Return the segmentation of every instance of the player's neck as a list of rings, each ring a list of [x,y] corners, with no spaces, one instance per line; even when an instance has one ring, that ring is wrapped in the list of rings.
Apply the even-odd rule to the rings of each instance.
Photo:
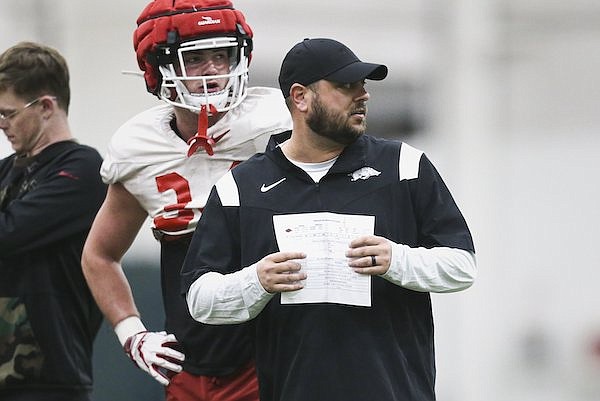
[[[175,108],[175,118],[172,127],[176,134],[186,142],[198,132],[198,114],[186,109],[181,109]],[[208,127],[210,127],[217,123],[226,113],[217,113],[219,114],[208,116]]]

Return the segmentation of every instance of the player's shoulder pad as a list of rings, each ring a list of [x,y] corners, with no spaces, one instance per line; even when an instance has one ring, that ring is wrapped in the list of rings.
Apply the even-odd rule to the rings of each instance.
[[[109,144],[108,151],[115,159],[129,158],[140,152],[147,152],[147,147],[156,142],[162,142],[164,139],[164,132],[170,131],[170,122],[172,118],[173,110],[172,106],[165,104],[160,104],[137,114],[121,125],[116,131],[112,137]]]

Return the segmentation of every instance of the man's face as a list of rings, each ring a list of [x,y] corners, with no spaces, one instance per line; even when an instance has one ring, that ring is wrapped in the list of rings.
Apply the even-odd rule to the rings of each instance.
[[[230,59],[228,50],[224,49],[204,49],[198,50],[186,51],[182,53],[184,63],[187,76],[215,76],[228,74],[230,71]],[[227,86],[228,78],[206,79],[206,92],[210,93],[222,91]],[[191,93],[205,93],[204,83],[203,80],[188,80],[183,82]]]
[[[35,99],[23,99],[17,96],[11,89],[0,93],[0,113],[8,118],[4,119],[0,118],[0,129],[4,132],[14,151],[19,154],[27,154],[33,150],[40,140],[43,129],[42,118],[40,111],[39,113],[40,102]]]
[[[352,143],[366,131],[367,100],[369,96],[364,87],[364,81],[348,84],[343,84],[326,81],[320,81],[310,89],[313,94],[306,122],[313,132],[321,136],[343,145],[348,145]]]

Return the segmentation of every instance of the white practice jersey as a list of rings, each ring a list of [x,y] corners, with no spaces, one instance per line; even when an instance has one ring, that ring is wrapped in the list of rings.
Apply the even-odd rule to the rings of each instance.
[[[208,128],[207,135],[215,140],[214,155],[209,156],[201,146],[191,157],[187,156],[189,145],[174,132],[170,125],[174,115],[172,106],[165,104],[154,107],[135,116],[119,128],[111,140],[100,172],[105,183],[111,184],[119,182],[135,197],[153,220],[152,227],[168,235],[179,235],[192,232],[195,228],[213,184],[231,168],[258,152],[264,152],[270,135],[291,129],[291,118],[280,91],[273,88],[255,87],[248,90],[248,95],[240,105],[226,113],[216,124]]]

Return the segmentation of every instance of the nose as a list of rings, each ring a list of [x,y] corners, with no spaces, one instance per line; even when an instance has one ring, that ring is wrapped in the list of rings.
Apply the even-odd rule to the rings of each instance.
[[[212,62],[206,62],[204,65],[200,66],[187,67],[187,74],[191,76],[204,76],[217,75],[217,71],[218,72],[216,68]]]
[[[356,99],[358,101],[367,101],[370,99],[370,95],[368,91],[366,89],[364,85],[362,85],[359,90]]]
[[[210,58],[207,62],[203,69],[202,74],[203,75],[217,75],[218,71],[216,64],[212,58]]]
[[[207,59],[202,72],[202,75],[219,75],[223,73],[224,66],[224,62],[221,56],[216,54],[214,54],[207,58]]]

